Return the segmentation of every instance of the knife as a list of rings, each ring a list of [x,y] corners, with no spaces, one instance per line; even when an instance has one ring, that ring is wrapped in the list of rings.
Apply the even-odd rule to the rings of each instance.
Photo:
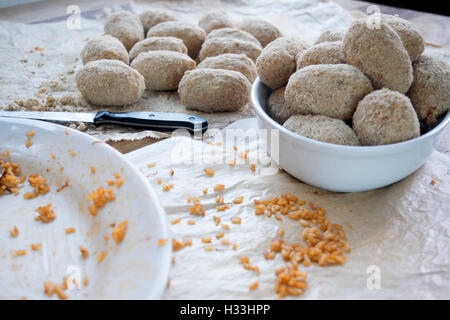
[[[205,131],[208,127],[208,122],[203,118],[193,115],[177,113],[155,112],[146,112],[142,111],[134,112],[116,112],[100,111],[96,113],[70,112],[55,112],[33,111],[0,111],[0,117],[24,118],[54,122],[81,122],[92,123],[96,125],[109,124],[114,124],[134,127],[138,127],[151,130],[164,131],[173,131],[177,129],[186,129],[192,132]]]

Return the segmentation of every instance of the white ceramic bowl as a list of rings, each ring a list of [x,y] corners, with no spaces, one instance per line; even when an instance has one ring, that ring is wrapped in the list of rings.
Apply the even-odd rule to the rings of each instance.
[[[270,117],[266,112],[266,102],[271,90],[261,83],[259,78],[252,84],[251,99],[256,115],[259,129],[279,129],[279,166],[293,176],[306,183],[322,189],[338,192],[357,192],[370,190],[386,186],[396,182],[406,177],[422,166],[426,159],[433,151],[438,138],[450,121],[450,111],[446,114],[445,118],[433,129],[417,138],[399,143],[380,146],[345,146],[321,142],[301,136],[284,128]]]

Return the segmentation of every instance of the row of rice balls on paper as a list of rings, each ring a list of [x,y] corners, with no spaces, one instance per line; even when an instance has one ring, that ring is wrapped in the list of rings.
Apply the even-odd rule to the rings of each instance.
[[[424,54],[424,40],[415,26],[409,22],[396,16],[378,15],[354,21],[345,33],[326,31],[318,38],[313,46],[294,51],[288,40],[293,38],[280,38],[266,46],[257,61],[257,71],[262,82],[273,90],[267,102],[267,111],[270,116],[289,130],[312,139],[342,145],[386,145],[412,139],[420,135],[420,121],[426,125],[435,123],[437,118],[445,113],[450,107],[450,66],[443,60],[436,56]]]
[[[255,62],[266,44],[281,36],[279,30],[271,24],[262,20],[249,19],[236,25],[223,11],[205,13],[199,21],[199,26],[180,21],[170,12],[163,10],[151,10],[143,13],[139,16],[123,11],[112,14],[105,23],[104,35],[89,41],[81,52],[82,60],[84,65],[77,75],[77,84],[80,91],[87,101],[96,105],[113,106],[132,104],[140,98],[146,88],[157,91],[178,90],[182,104],[189,108],[207,112],[236,111],[248,103],[251,84],[257,76]]]

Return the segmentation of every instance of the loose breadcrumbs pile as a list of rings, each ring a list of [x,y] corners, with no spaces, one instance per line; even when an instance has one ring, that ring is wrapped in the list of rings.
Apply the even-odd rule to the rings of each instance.
[[[127,229],[128,223],[126,219],[125,220],[121,222],[115,227],[111,233],[112,235],[113,240],[117,243],[121,242],[123,239],[125,235]]]
[[[33,192],[29,192],[25,193],[23,197],[26,199],[31,199],[35,198],[39,195],[48,193],[50,190],[49,186],[47,184],[47,180],[37,174],[32,174],[28,177],[28,181],[31,186],[34,190]]]
[[[306,282],[306,275],[298,270],[298,265],[302,263],[305,268],[315,263],[320,266],[335,265],[343,264],[346,260],[345,253],[350,251],[342,226],[336,224],[332,224],[325,216],[326,210],[311,203],[306,207],[307,202],[296,197],[288,193],[281,196],[266,200],[254,200],[255,215],[261,215],[265,214],[269,218],[273,216],[279,220],[284,216],[290,219],[297,221],[304,229],[301,235],[303,243],[287,243],[283,240],[277,239],[271,242],[269,250],[264,253],[265,259],[272,259],[279,253],[287,263],[287,266],[274,270],[277,277],[277,281],[275,287],[275,291],[280,298],[290,295],[301,295],[307,287]],[[284,229],[280,228],[277,233],[280,238],[284,233]]]
[[[93,204],[88,208],[90,213],[92,216],[96,216],[98,209],[102,208],[105,204],[115,199],[115,196],[112,189],[107,189],[106,191],[103,187],[99,187],[98,189],[90,194],[89,193],[88,200],[89,200],[93,201]]]
[[[39,212],[39,216],[35,217],[36,222],[37,221],[41,221],[43,223],[48,223],[52,221],[56,218],[56,216],[51,208],[51,204],[46,205],[48,206],[43,206],[39,207],[35,210],[38,214]]]
[[[20,177],[20,169],[18,164],[7,162],[5,162],[0,159],[0,195],[1,195],[7,192],[10,193],[17,193],[19,189],[18,190],[18,185],[22,183],[25,179],[25,177]]]

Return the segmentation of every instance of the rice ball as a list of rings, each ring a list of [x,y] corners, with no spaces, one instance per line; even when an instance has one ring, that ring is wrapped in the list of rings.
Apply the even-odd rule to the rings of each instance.
[[[323,42],[313,46],[300,53],[297,58],[297,70],[309,65],[322,64],[340,64],[345,63],[342,48],[342,41],[336,41],[334,42]]]
[[[360,145],[359,141],[354,131],[342,120],[332,118],[322,115],[293,115],[282,126],[298,134],[311,139],[334,144],[356,146]]]
[[[448,63],[436,56],[428,55],[421,55],[413,65],[414,80],[412,85],[407,94],[411,101],[420,119],[427,124],[431,124],[436,122],[436,118],[445,113],[450,107],[450,67]]]
[[[318,44],[323,42],[327,42],[342,41],[344,37],[344,33],[342,32],[331,30],[326,30],[317,38],[314,44]]]
[[[299,53],[307,48],[308,46],[304,41],[297,37],[280,37],[272,42],[264,48],[256,63],[258,74],[261,80],[265,85],[274,90],[286,85],[290,77],[296,68],[296,58]]]
[[[119,60],[125,62],[123,63],[129,64],[129,58],[128,53],[126,49],[122,43],[116,38],[108,35],[104,35],[97,38],[90,40],[83,49],[81,53],[82,60],[83,64],[93,61],[103,59]]]
[[[351,119],[359,101],[366,95],[373,90],[370,80],[359,70],[356,67],[345,64],[321,64],[317,65],[313,65],[302,68],[292,75],[286,87],[285,96],[286,101],[291,107],[295,109],[297,114],[320,114],[343,120]]]
[[[256,67],[254,62],[244,54],[235,54],[230,53],[226,54],[222,54],[214,57],[209,57],[202,61],[197,67],[198,68],[222,69],[229,70],[237,71],[242,73],[252,83],[256,79],[257,75]]]
[[[285,91],[286,87],[284,86],[273,91],[269,97],[267,101],[267,112],[270,117],[278,123],[282,124],[288,119],[292,116],[296,114],[296,111],[290,105],[286,103],[285,98]]]
[[[249,33],[259,40],[262,46],[264,47],[271,42],[281,36],[281,32],[275,26],[268,22],[264,20],[258,19],[248,19],[243,21],[243,22],[239,24],[239,28]]]
[[[387,89],[382,89],[373,92],[368,95],[358,103],[358,107],[353,117],[353,128],[359,139],[363,145],[385,145],[409,140],[420,136],[420,127],[417,115],[408,97],[398,92]]]
[[[227,12],[221,11],[210,11],[212,12],[205,13],[199,21],[199,26],[204,29],[207,34],[216,29],[224,28],[228,27],[232,27],[234,26],[231,20],[226,13]]]
[[[182,40],[178,38],[172,37],[150,37],[136,43],[132,48],[129,53],[129,59],[132,60],[136,58],[140,53],[151,51],[162,50],[176,51],[182,53],[187,54],[187,49]]]
[[[144,29],[140,20],[137,16],[129,12],[125,11],[120,11],[110,15],[104,26],[104,33],[111,36],[115,37],[120,40],[127,50],[130,50],[135,43],[144,39]]]
[[[160,9],[156,9],[154,10],[149,10],[145,11],[139,15],[139,17],[141,21],[144,28],[144,32],[147,33],[149,29],[158,24],[164,22],[172,21],[176,21],[178,20],[176,16],[172,13],[166,10]]]
[[[403,93],[407,92],[412,82],[413,78],[411,61],[399,35],[389,26],[385,23],[379,20],[379,27],[371,26],[369,18],[365,19],[360,19],[353,22],[345,35],[343,42],[343,46],[344,58],[346,62],[358,68],[371,79],[373,85],[377,90],[384,87]]]

